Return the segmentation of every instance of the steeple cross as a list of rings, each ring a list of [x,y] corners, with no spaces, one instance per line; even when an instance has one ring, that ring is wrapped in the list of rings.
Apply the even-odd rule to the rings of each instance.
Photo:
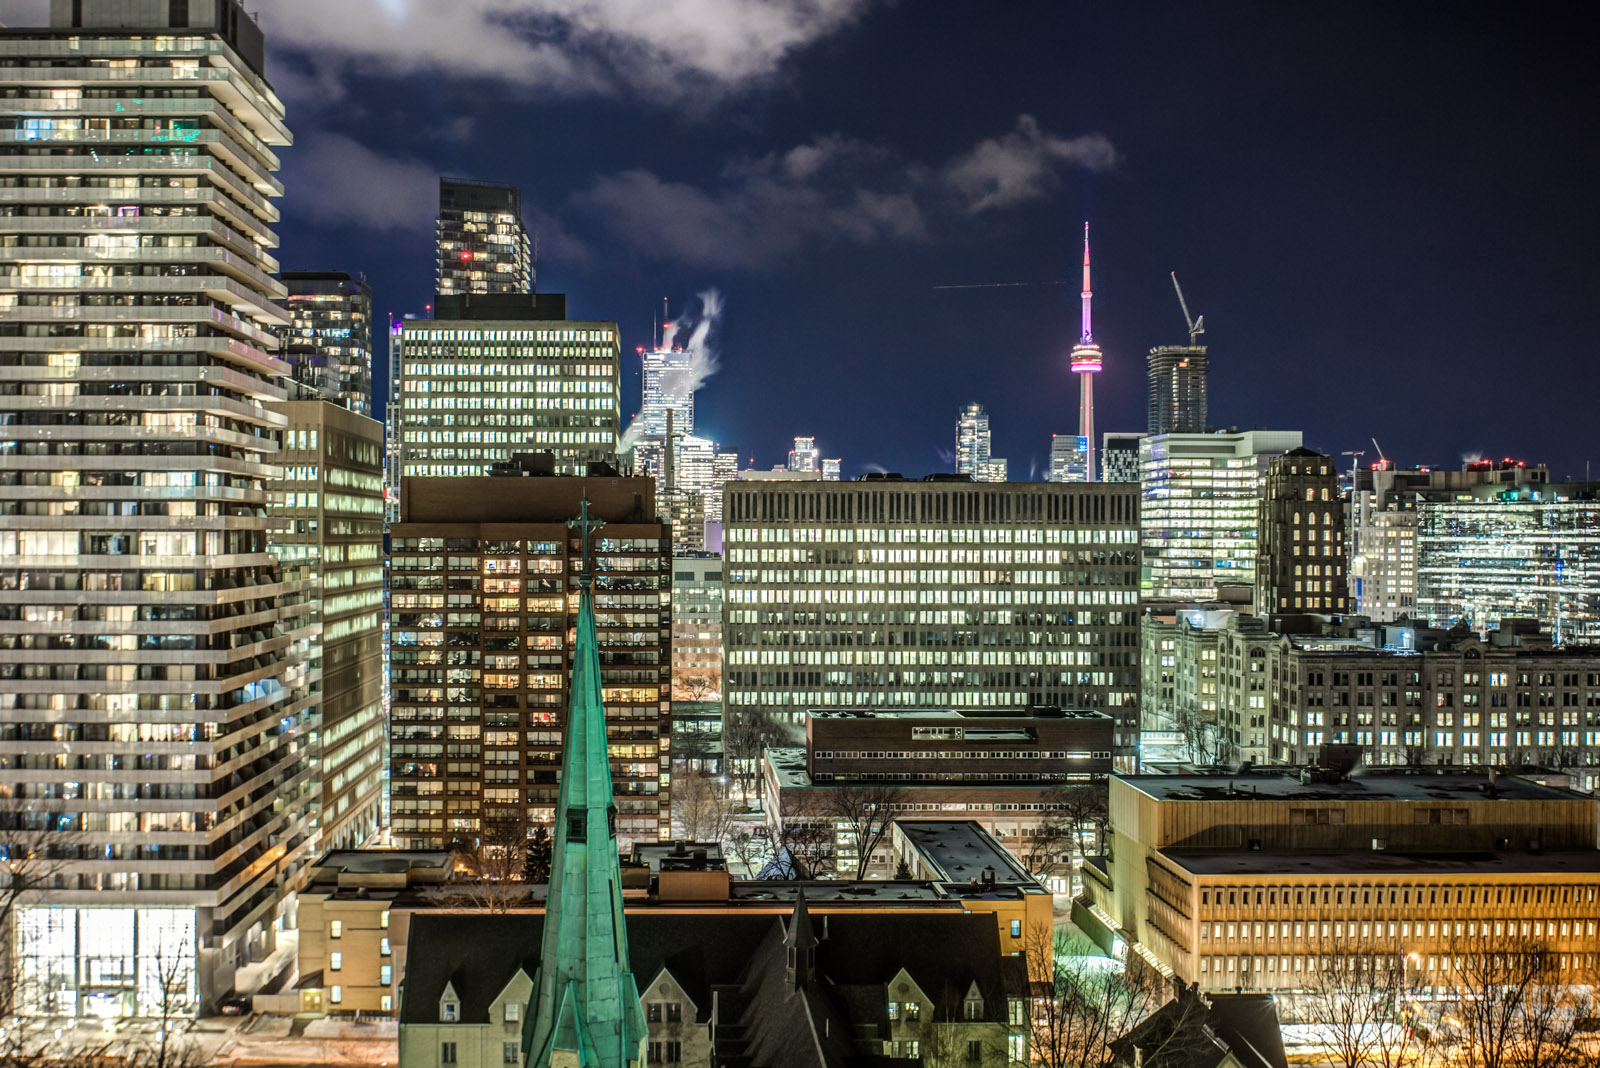
[[[590,512],[590,502],[586,496],[581,500],[579,517],[567,520],[569,528],[581,530],[582,544],[582,569],[581,582],[587,584],[591,581],[593,570],[591,555],[593,530],[605,525],[605,521],[593,517]]]

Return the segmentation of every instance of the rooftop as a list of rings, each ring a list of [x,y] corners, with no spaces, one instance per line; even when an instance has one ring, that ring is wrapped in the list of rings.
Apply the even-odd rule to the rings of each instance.
[[[911,709],[844,708],[823,710],[815,709],[808,710],[808,716],[817,719],[884,719],[978,721],[995,719],[1070,720],[1111,720],[1110,716],[1100,711],[1083,709],[1063,709],[1052,706],[1036,706],[990,709],[962,709],[940,708]]]
[[[924,861],[942,879],[954,882],[967,882],[981,878],[987,870],[998,883],[1035,883],[1034,879],[1017,862],[1007,850],[974,820],[896,820],[894,831],[916,849]]]
[[[347,874],[391,874],[408,872],[416,868],[442,869],[448,866],[452,855],[449,850],[408,850],[386,849],[382,850],[337,850],[326,853],[311,866],[315,869],[328,869]]]
[[[1513,776],[1502,776],[1495,779],[1492,797],[1484,793],[1490,776],[1455,773],[1434,774],[1422,768],[1413,772],[1359,769],[1352,777],[1339,782],[1303,782],[1298,773],[1275,772],[1263,773],[1116,776],[1119,780],[1151,797],[1165,801],[1218,801],[1293,800],[1335,802],[1385,801],[1593,801],[1590,797]]]
[[[1161,852],[1162,857],[1193,875],[1231,876],[1250,875],[1299,875],[1326,876],[1355,874],[1376,876],[1435,875],[1450,877],[1463,875],[1600,874],[1600,850],[1556,853],[1518,853],[1478,852],[1438,854],[1369,851],[1338,853],[1269,853],[1265,852],[1195,853]]]

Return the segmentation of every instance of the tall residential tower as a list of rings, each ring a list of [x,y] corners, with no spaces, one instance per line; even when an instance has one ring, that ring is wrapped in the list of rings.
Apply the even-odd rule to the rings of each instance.
[[[521,212],[520,192],[514,185],[441,177],[439,214],[437,220],[437,294],[531,293],[535,285],[535,266]]]
[[[0,842],[9,843],[12,879],[29,870],[23,857],[49,857],[48,880],[12,898],[10,945],[21,1012],[69,1016],[155,1015],[174,1005],[187,1014],[233,989],[236,968],[267,954],[316,839],[315,699],[306,646],[280,623],[286,600],[300,599],[268,548],[268,481],[277,475],[285,417],[268,406],[284,400],[288,366],[277,357],[277,332],[290,324],[275,261],[279,148],[291,142],[282,105],[264,77],[264,35],[237,0],[134,4],[118,0],[57,0],[49,28],[0,29],[0,229],[0,304],[7,327],[0,348],[0,634]]]

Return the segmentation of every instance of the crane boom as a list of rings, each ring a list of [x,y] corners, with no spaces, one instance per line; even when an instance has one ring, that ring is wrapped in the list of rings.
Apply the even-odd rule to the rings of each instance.
[[[1189,343],[1191,347],[1195,347],[1197,336],[1205,332],[1203,315],[1197,319],[1190,316],[1189,311],[1174,270],[1171,276],[1185,319],[1190,338]]]

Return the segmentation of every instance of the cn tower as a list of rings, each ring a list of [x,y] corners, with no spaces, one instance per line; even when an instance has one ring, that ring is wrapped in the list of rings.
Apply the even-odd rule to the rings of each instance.
[[[1085,482],[1096,482],[1093,407],[1093,375],[1102,369],[1102,356],[1100,348],[1093,340],[1091,320],[1091,279],[1089,233],[1088,221],[1084,225],[1083,280],[1081,320],[1082,330],[1080,340],[1071,350],[1070,363],[1072,372],[1081,375],[1081,391],[1079,433],[1085,444]]]

